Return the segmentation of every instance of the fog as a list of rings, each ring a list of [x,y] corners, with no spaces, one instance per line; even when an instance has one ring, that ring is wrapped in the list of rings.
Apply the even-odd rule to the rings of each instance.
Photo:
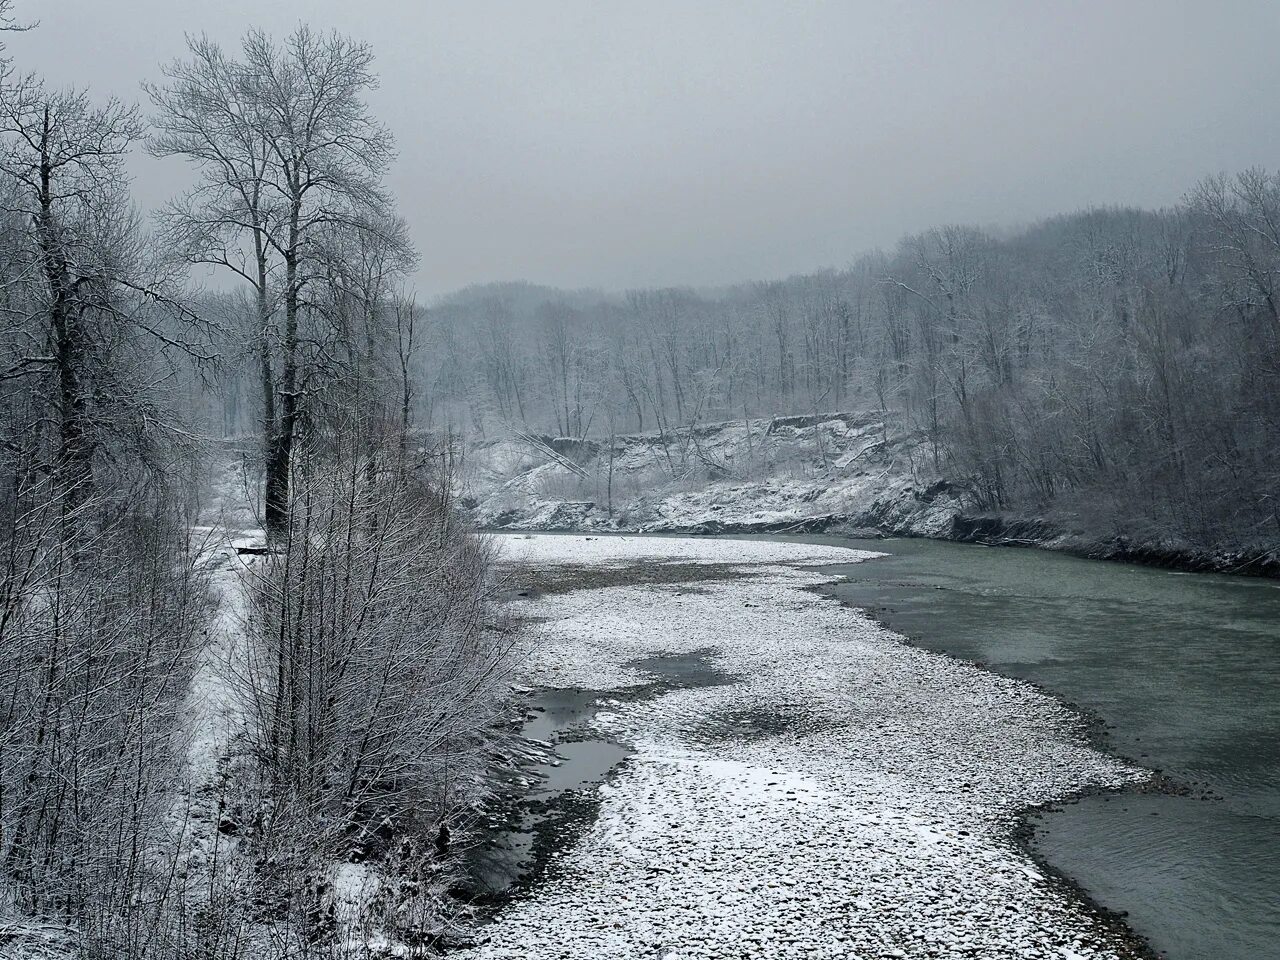
[[[306,5],[176,0],[20,2],[17,16],[40,19],[40,29],[8,39],[17,66],[41,70],[49,79],[137,100],[140,81],[159,79],[158,63],[183,54],[183,33],[203,31],[232,45],[251,24],[282,35],[302,17],[373,43],[383,81],[372,106],[398,137],[400,155],[390,182],[423,257],[416,283],[428,295],[488,280],[520,278],[564,286],[709,285],[844,264],[869,247],[890,246],[906,232],[949,221],[1008,226],[1094,204],[1164,205],[1175,202],[1205,173],[1277,163],[1280,127],[1248,92],[1277,90],[1280,68],[1272,48],[1280,7],[1264,0],[1211,4],[1185,2],[967,3],[523,3],[313,2]],[[136,201],[154,207],[190,181],[182,162],[138,158],[134,162]]]

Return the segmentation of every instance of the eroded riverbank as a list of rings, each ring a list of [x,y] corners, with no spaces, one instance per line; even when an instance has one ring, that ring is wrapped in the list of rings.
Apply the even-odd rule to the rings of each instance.
[[[511,558],[536,568],[652,571],[670,564],[736,568],[733,578],[611,586],[555,592],[529,601],[527,613],[539,620],[529,673],[532,686],[623,691],[654,680],[639,663],[647,657],[711,652],[717,669],[739,679],[732,683],[676,688],[643,700],[612,696],[591,726],[634,751],[600,789],[599,819],[558,857],[554,872],[502,909],[470,956],[847,956],[1115,957],[1140,955],[1141,947],[1036,868],[1012,837],[1019,810],[1092,786],[1113,788],[1145,774],[1090,748],[1076,716],[1026,685],[908,646],[861,614],[808,591],[829,578],[798,566],[864,559],[843,548],[653,538],[505,537]]]

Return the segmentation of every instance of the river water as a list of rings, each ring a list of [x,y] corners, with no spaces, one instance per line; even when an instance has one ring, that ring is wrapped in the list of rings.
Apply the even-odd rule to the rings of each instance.
[[[1036,824],[1036,849],[1104,907],[1127,914],[1129,924],[1172,960],[1240,960],[1280,956],[1280,583],[1205,574],[1184,574],[1017,548],[995,548],[922,540],[852,541],[842,538],[798,537],[786,539],[862,547],[892,554],[873,562],[834,568],[848,579],[832,592],[924,647],[982,663],[1000,673],[1032,681],[1104,721],[1103,745],[1187,788],[1186,795],[1134,792],[1089,798],[1043,815]]]

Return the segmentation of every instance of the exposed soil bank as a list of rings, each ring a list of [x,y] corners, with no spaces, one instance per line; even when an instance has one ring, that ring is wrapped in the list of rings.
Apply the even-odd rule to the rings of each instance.
[[[1043,549],[1088,559],[1134,564],[1188,572],[1204,572],[1280,579],[1280,557],[1273,552],[1241,551],[1212,553],[1166,543],[1137,541],[1123,535],[1091,537],[1080,533],[1065,533],[1051,521],[988,514],[980,515],[954,514],[948,524],[940,525],[931,513],[922,524],[915,512],[907,511],[905,517],[895,515],[896,511],[877,508],[853,515],[791,516],[758,521],[713,519],[686,523],[670,523],[634,528],[603,524],[583,524],[581,516],[539,529],[543,532],[564,533],[604,532],[639,535],[656,533],[701,536],[776,534],[796,535],[827,534],[855,539],[872,539],[883,536],[901,536],[985,545]],[[488,532],[528,531],[520,518],[511,518],[509,525],[485,527]]]
[[[1022,546],[1058,551],[1088,559],[1140,564],[1165,569],[1280,578],[1280,557],[1269,551],[1228,551],[1213,553],[1191,547],[1153,541],[1144,541],[1121,535],[1103,536],[1064,532],[1051,521],[1038,518],[1029,519],[998,515],[975,515],[957,514],[947,535],[934,538],[961,542],[1000,546]],[[914,535],[911,530],[895,530],[889,526],[885,532]]]
[[[1077,516],[1063,508],[1048,515],[976,512],[964,488],[931,470],[921,437],[889,427],[879,413],[864,411],[698,425],[670,433],[616,437],[613,442],[544,437],[484,442],[471,451],[467,489],[458,499],[481,528],[500,530],[698,534],[826,533],[859,536],[880,534],[1049,549],[1092,559],[1121,561],[1189,571],[1280,577],[1280,551],[1274,538],[1217,547],[1163,534],[1159,528]]]

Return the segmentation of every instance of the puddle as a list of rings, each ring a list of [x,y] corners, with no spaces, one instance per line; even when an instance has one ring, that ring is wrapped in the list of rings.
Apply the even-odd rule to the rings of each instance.
[[[500,786],[480,842],[467,852],[467,879],[454,894],[481,907],[495,908],[542,879],[554,853],[577,840],[595,819],[599,803],[595,789],[630,752],[625,746],[594,735],[590,723],[608,693],[575,689],[553,689],[531,692],[525,706],[526,715],[517,744],[521,762],[499,772]]]
[[[454,892],[489,916],[505,903],[543,881],[554,868],[556,854],[572,846],[588,831],[598,815],[600,802],[598,787],[632,753],[628,746],[605,737],[592,723],[597,711],[616,709],[618,702],[641,702],[677,689],[728,685],[738,678],[713,664],[714,650],[704,649],[682,654],[663,654],[637,659],[626,665],[654,678],[649,682],[619,690],[545,689],[527,693],[524,720],[513,751],[519,762],[500,770],[501,788],[489,811],[480,841],[467,854],[467,878]]]
[[[684,689],[728,685],[736,681],[736,676],[715,666],[710,660],[716,653],[710,647],[682,654],[664,654],[632,661],[626,666],[644,671],[658,678],[652,686],[654,694],[673,689]]]

